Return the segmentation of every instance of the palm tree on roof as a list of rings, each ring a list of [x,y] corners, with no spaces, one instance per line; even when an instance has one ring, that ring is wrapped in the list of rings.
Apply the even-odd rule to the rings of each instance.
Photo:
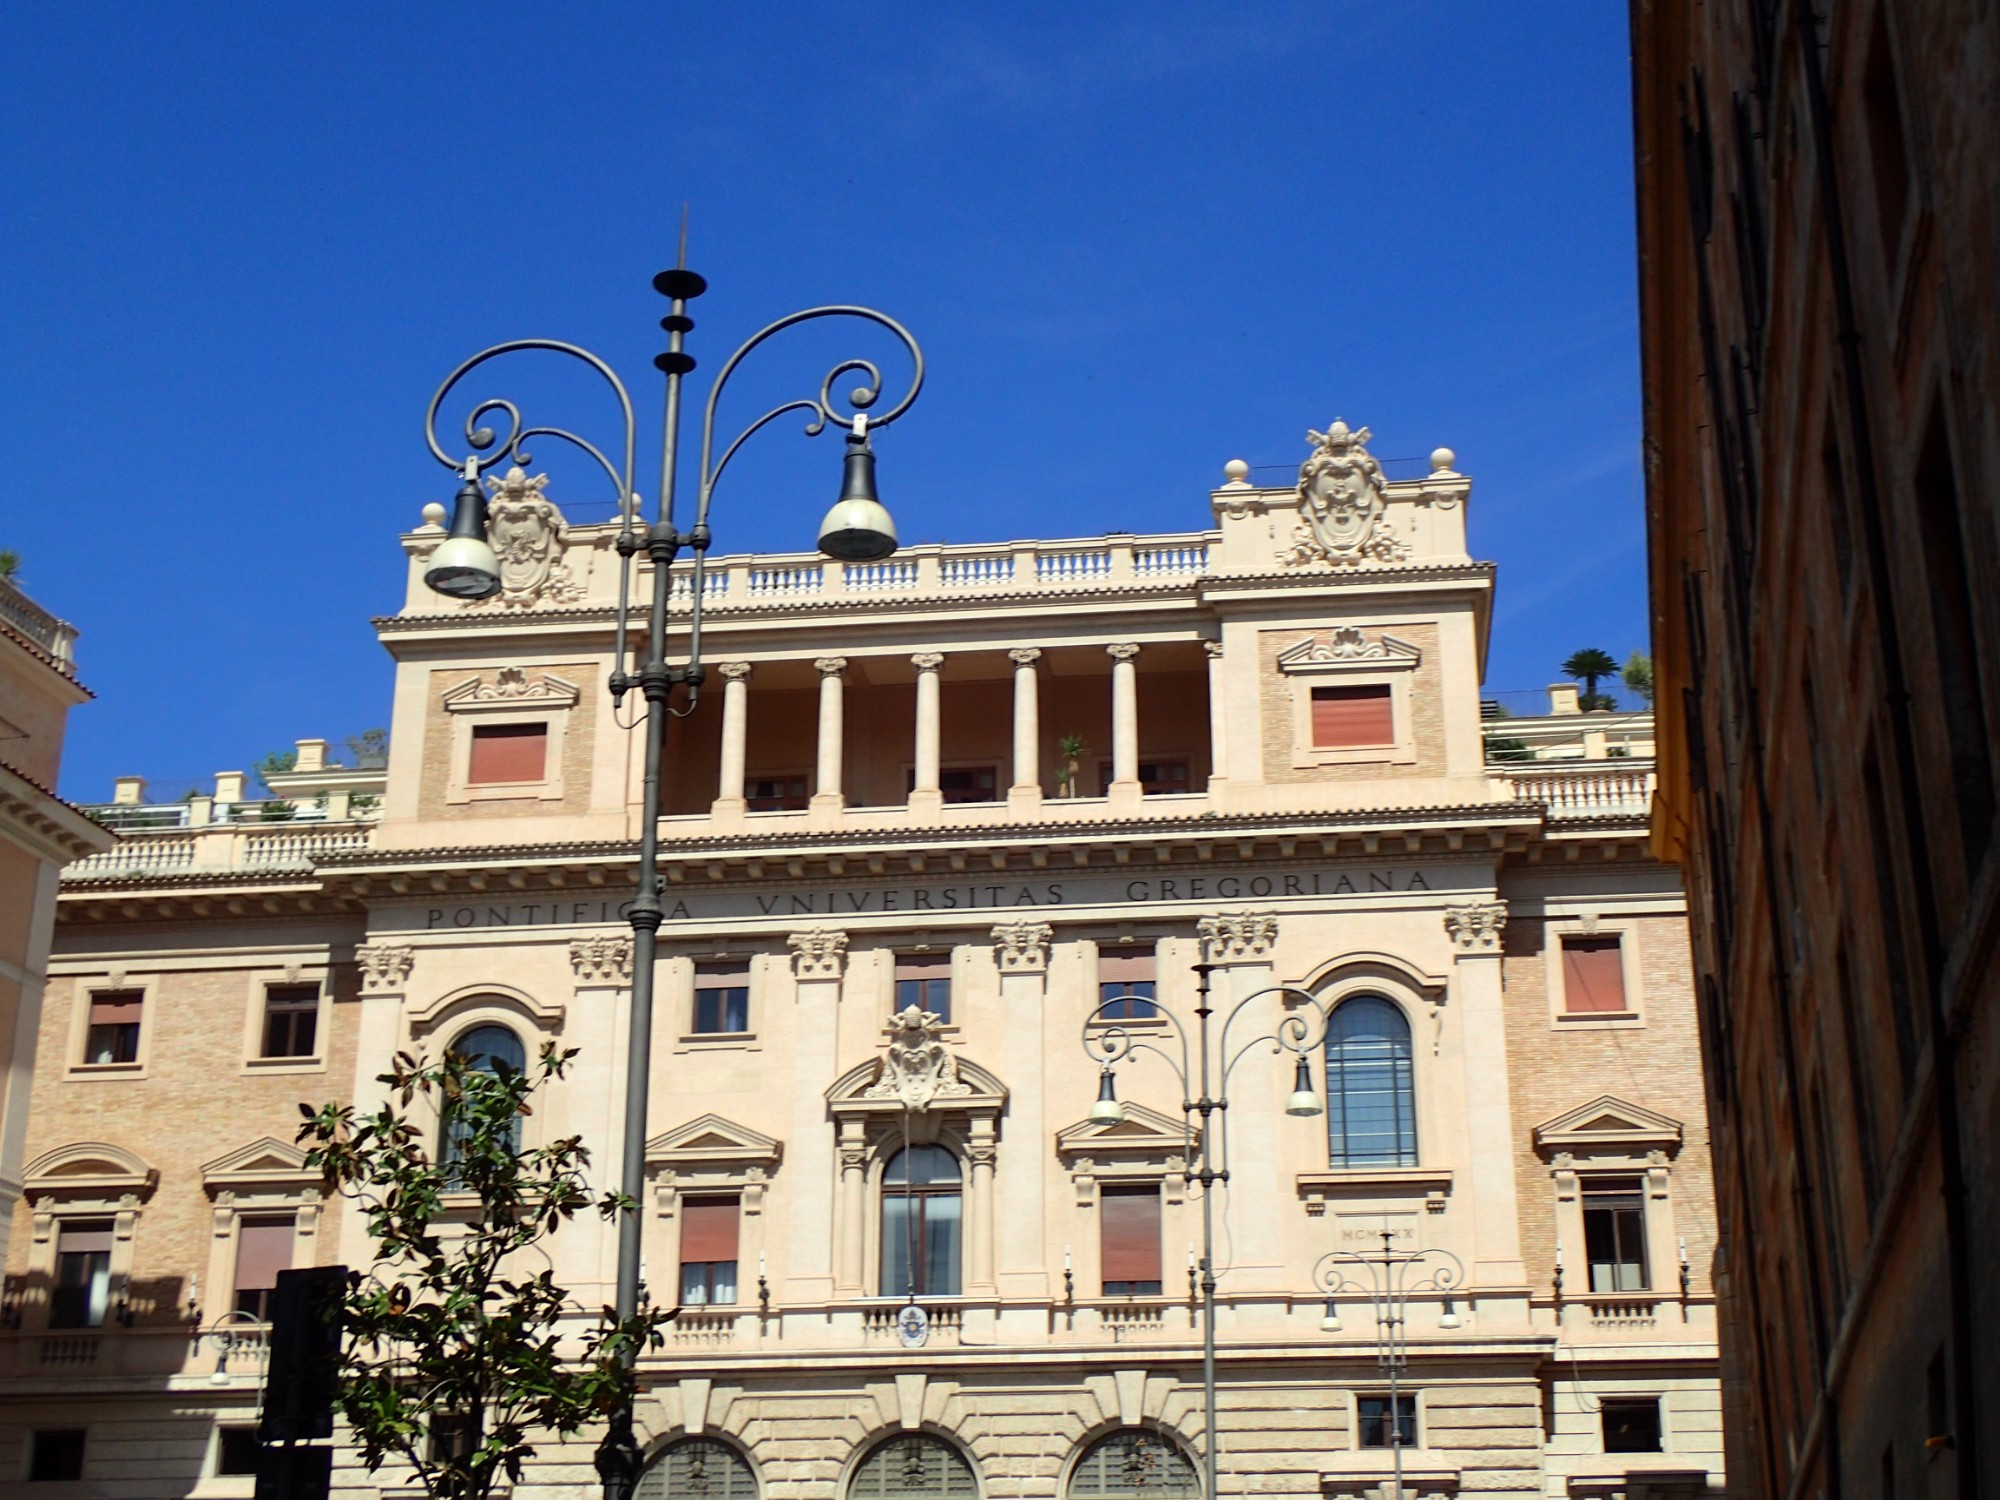
[[[1597,686],[1600,679],[1617,676],[1619,668],[1616,659],[1600,648],[1585,648],[1572,653],[1561,665],[1564,674],[1583,683],[1585,690],[1580,699],[1580,705],[1585,711],[1614,708],[1615,704],[1610,695],[1598,693]]]

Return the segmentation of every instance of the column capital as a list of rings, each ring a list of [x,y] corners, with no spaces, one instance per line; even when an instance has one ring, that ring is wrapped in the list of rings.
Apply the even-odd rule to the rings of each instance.
[[[788,935],[787,942],[792,950],[795,973],[799,979],[839,979],[843,972],[849,935],[844,931],[827,928],[814,928]]]
[[[717,666],[717,673],[727,681],[744,681],[751,675],[752,664],[745,661],[723,662]]]
[[[1443,915],[1444,925],[1456,948],[1463,953],[1498,955],[1508,916],[1507,906],[1502,902],[1471,904],[1447,908]]]
[[[1199,919],[1197,931],[1209,962],[1222,964],[1262,962],[1268,960],[1277,933],[1278,923],[1275,914],[1269,912],[1241,911]]]
[[[1220,659],[1224,653],[1224,648],[1222,640],[1204,640],[1202,644],[1208,657],[1212,659]]]
[[[1008,652],[1009,659],[1019,668],[1031,667],[1041,660],[1043,653],[1041,648],[1026,647],[1013,649]]]
[[[363,993],[368,994],[386,994],[400,991],[413,968],[414,950],[409,945],[376,944],[356,946],[355,958],[361,972]]]
[[[1118,643],[1109,645],[1105,648],[1108,654],[1117,662],[1130,662],[1135,660],[1140,650],[1140,646],[1135,643]]]
[[[920,652],[912,655],[910,659],[912,663],[920,673],[940,671],[946,657],[940,652]]]
[[[1049,949],[1053,936],[1053,929],[1049,924],[1030,920],[1020,920],[997,924],[990,930],[1000,968],[1003,973],[1046,972]]]
[[[827,656],[814,659],[813,666],[823,676],[836,676],[844,673],[848,666],[848,658],[841,656]]]
[[[629,981],[632,974],[632,939],[628,936],[599,935],[572,940],[569,946],[569,956],[573,971],[579,983],[615,984]]]

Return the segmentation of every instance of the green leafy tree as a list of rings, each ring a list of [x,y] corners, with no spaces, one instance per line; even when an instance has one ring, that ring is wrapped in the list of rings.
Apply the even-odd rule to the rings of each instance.
[[[346,738],[345,742],[356,768],[365,769],[376,769],[386,764],[389,739],[389,731],[385,728],[371,728]]]
[[[253,763],[252,770],[258,782],[266,791],[276,793],[270,782],[270,777],[289,773],[297,767],[297,749],[269,751]]]
[[[11,550],[0,550],[0,577],[11,581],[19,576],[22,560],[18,552]]]
[[[1653,664],[1650,656],[1635,650],[1630,656],[1620,673],[1621,680],[1626,688],[1640,698],[1649,709],[1654,703],[1654,677]]]
[[[1598,693],[1597,686],[1600,679],[1617,676],[1619,668],[1616,660],[1606,651],[1596,648],[1584,648],[1573,653],[1561,664],[1563,674],[1581,682],[1585,690],[1579,695],[1579,706],[1585,711],[1616,708],[1615,700],[1609,695]]]
[[[547,1047],[526,1071],[454,1053],[432,1062],[399,1053],[383,1082],[390,1102],[362,1116],[349,1105],[301,1106],[308,1163],[362,1212],[375,1248],[375,1266],[350,1278],[337,1400],[370,1472],[395,1457],[409,1465],[432,1500],[484,1500],[500,1482],[518,1483],[538,1432],[566,1436],[630,1404],[637,1352],[662,1345],[661,1328],[679,1309],[649,1310],[621,1322],[608,1307],[578,1334],[580,1308],[555,1279],[540,1244],[594,1202],[585,1176],[589,1152],[575,1136],[523,1148],[520,1128],[537,1090],[561,1077],[574,1052]],[[632,1204],[613,1192],[594,1201],[607,1220]]]

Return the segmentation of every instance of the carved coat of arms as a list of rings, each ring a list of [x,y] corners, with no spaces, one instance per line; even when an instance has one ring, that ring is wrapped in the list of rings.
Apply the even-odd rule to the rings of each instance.
[[[1322,563],[1338,567],[1357,567],[1368,561],[1397,562],[1409,554],[1409,546],[1394,536],[1383,522],[1387,506],[1385,481],[1380,465],[1367,451],[1370,429],[1351,430],[1338,418],[1325,433],[1309,430],[1306,437],[1316,448],[1300,469],[1298,488],[1301,521],[1290,547],[1279,555],[1288,567]]]
[[[505,607],[527,608],[546,598],[552,602],[571,602],[582,597],[582,586],[572,579],[563,557],[568,526],[559,509],[543,493],[549,483],[546,474],[531,478],[517,465],[498,478],[489,477],[488,539],[498,557],[502,589],[491,601]]]
[[[959,1078],[956,1059],[939,1039],[940,1015],[911,1005],[892,1019],[890,1044],[875,1082],[863,1092],[862,1098],[899,1100],[909,1110],[924,1110],[936,1098],[971,1094],[971,1087]]]

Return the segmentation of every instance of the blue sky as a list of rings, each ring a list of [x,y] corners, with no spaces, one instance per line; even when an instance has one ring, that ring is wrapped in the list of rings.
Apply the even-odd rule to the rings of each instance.
[[[146,773],[167,791],[311,734],[335,739],[387,720],[391,671],[367,620],[396,606],[403,568],[394,536],[452,487],[421,442],[422,408],[440,376],[484,343],[531,334],[580,341],[622,368],[642,408],[641,475],[657,468],[656,269],[670,262],[681,202],[692,203],[691,259],[713,288],[696,306],[697,390],[742,335],[793,307],[844,300],[880,305],[915,330],[932,365],[924,398],[878,445],[883,489],[909,541],[1200,528],[1225,459],[1290,467],[1334,414],[1373,427],[1378,456],[1411,460],[1447,443],[1474,479],[1473,550],[1502,568],[1488,690],[1535,689],[1576,646],[1643,647],[1645,622],[1627,45],[1622,6],[1531,0],[1414,3],[772,4],[72,4],[18,11],[0,67],[0,349],[12,443],[0,545],[23,552],[27,587],[82,629],[81,673],[100,697],[74,715],[64,794],[99,801],[116,773]],[[746,449],[717,500],[719,550],[805,548],[838,479],[837,445],[781,425]],[[848,347],[806,338],[731,389],[744,417],[812,382]],[[512,384],[542,410],[615,442],[602,398],[579,380],[533,371]],[[580,521],[607,514],[602,481],[554,461],[555,496]]]

